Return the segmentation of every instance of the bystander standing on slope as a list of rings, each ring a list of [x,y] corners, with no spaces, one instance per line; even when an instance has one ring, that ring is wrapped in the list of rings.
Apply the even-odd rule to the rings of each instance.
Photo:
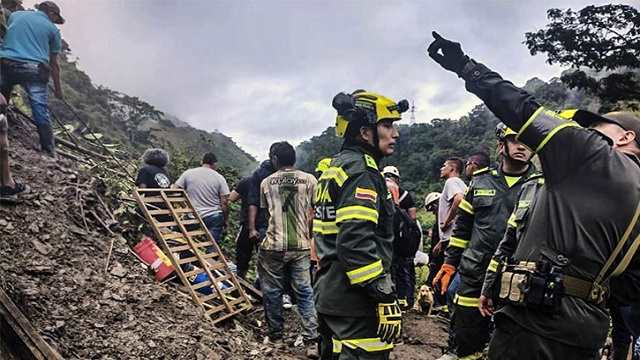
[[[200,167],[190,169],[185,171],[174,184],[178,187],[185,189],[198,214],[211,234],[215,241],[220,242],[222,239],[223,230],[226,226],[228,210],[228,197],[230,192],[226,180],[217,170],[217,158],[213,152],[204,153]]]
[[[50,75],[53,79],[54,95],[61,100],[63,95],[60,79],[60,69],[58,61],[58,55],[61,51],[61,34],[55,24],[61,24],[65,22],[60,13],[60,9],[53,1],[44,1],[36,6],[37,11],[21,11],[13,13],[9,18],[6,33],[0,54],[2,59],[0,69],[1,73],[0,92],[8,99],[14,86],[19,84],[24,88],[28,95],[33,115],[38,131],[42,151],[51,156],[55,156],[55,145],[48,105],[48,83]]]

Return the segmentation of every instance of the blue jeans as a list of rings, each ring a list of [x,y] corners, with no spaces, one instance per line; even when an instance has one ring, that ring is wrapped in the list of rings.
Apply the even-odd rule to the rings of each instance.
[[[202,219],[206,227],[214,239],[219,245],[222,240],[222,235],[224,223],[224,213],[220,212],[205,217]]]
[[[8,101],[12,90],[15,85],[21,85],[25,90],[28,96],[34,120],[38,125],[45,125],[50,123],[50,117],[48,107],[48,90],[47,86],[48,82],[41,75],[38,64],[32,63],[22,63],[17,62],[9,64],[2,64],[1,71],[1,81],[0,90]]]
[[[269,251],[260,249],[258,253],[258,271],[263,294],[263,303],[269,331],[269,336],[273,339],[282,338],[284,326],[283,308],[282,297],[288,284],[292,287],[303,329],[302,337],[306,341],[316,340],[318,336],[317,331],[318,325],[317,316],[314,305],[309,269],[310,265],[309,250],[293,251]]]

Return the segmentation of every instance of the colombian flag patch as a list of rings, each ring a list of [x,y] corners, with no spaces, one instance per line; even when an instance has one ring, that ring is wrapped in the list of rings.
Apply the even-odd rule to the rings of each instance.
[[[362,200],[366,200],[370,201],[375,202],[377,198],[377,192],[373,190],[368,189],[359,187],[356,187],[355,196],[356,199]]]

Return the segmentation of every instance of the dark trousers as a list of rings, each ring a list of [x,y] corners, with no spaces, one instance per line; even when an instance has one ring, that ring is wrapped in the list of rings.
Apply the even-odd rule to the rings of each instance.
[[[415,291],[415,276],[414,257],[402,257],[400,258],[394,258],[392,262],[392,278],[396,287],[397,296],[399,300],[406,300],[408,308],[412,308],[414,303]]]
[[[495,318],[496,328],[490,343],[488,357],[491,360],[555,360],[559,359],[566,360],[593,360],[597,359],[598,349],[584,349],[564,344],[541,336],[529,331],[522,327],[505,315],[496,314]]]
[[[394,346],[381,341],[377,335],[378,321],[376,317],[350,317],[332,316],[319,313],[318,316],[321,340],[320,351],[322,360],[389,360],[389,355]]]
[[[451,322],[453,327],[454,341],[458,357],[462,357],[483,351],[485,346],[489,341],[491,332],[491,318],[482,316],[477,307],[466,307],[459,305],[454,305]]]
[[[612,340],[612,355],[609,359],[616,360],[626,360],[633,340],[632,334],[625,323],[620,307],[614,306],[610,308],[610,313],[612,324],[611,336]]]
[[[257,243],[253,241],[249,238],[249,233],[247,228],[243,223],[240,228],[239,232],[236,238],[236,255],[237,275],[242,278],[246,280],[246,275],[249,269],[251,259],[255,250],[257,250]]]

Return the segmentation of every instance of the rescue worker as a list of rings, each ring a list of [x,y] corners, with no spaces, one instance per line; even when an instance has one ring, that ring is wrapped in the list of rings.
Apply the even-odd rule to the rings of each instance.
[[[508,219],[512,212],[519,189],[531,173],[535,170],[531,162],[532,152],[515,138],[516,133],[501,123],[496,130],[500,160],[497,169],[485,168],[475,172],[466,194],[459,207],[460,211],[445,255],[445,262],[434,281],[444,289],[448,287],[448,275],[458,271],[460,275],[460,283],[453,301],[454,305],[451,324],[454,336],[455,352],[459,359],[472,360],[482,358],[482,352],[490,337],[490,319],[482,316],[478,308],[485,271],[504,233]]]
[[[401,315],[390,273],[392,257],[393,227],[393,203],[379,170],[379,163],[382,158],[392,154],[399,134],[393,123],[401,119],[401,113],[408,109],[408,102],[404,100],[397,103],[387,97],[362,90],[350,94],[340,93],[333,98],[333,106],[338,112],[336,120],[336,134],[344,139],[341,151],[333,157],[329,167],[320,178],[316,193],[315,215],[313,228],[320,264],[314,289],[322,342],[321,359],[388,359],[395,340],[399,338],[401,330]]]
[[[530,95],[485,66],[471,59],[463,53],[460,44],[445,39],[433,32],[435,40],[429,47],[427,54],[444,68],[455,73],[464,80],[468,90],[477,95],[496,116],[518,133],[517,138],[538,154],[546,182],[537,195],[535,203],[528,208],[528,220],[511,259],[521,267],[518,277],[502,278],[514,293],[508,297],[510,302],[495,313],[494,318],[496,327],[489,348],[489,359],[595,359],[606,338],[609,327],[609,318],[605,306],[605,298],[611,297],[623,304],[636,304],[640,302],[640,257],[634,255],[639,241],[640,194],[640,120],[631,113],[617,112],[601,115],[579,110],[570,121],[543,107]],[[519,291],[525,279],[531,285],[526,292]]]

